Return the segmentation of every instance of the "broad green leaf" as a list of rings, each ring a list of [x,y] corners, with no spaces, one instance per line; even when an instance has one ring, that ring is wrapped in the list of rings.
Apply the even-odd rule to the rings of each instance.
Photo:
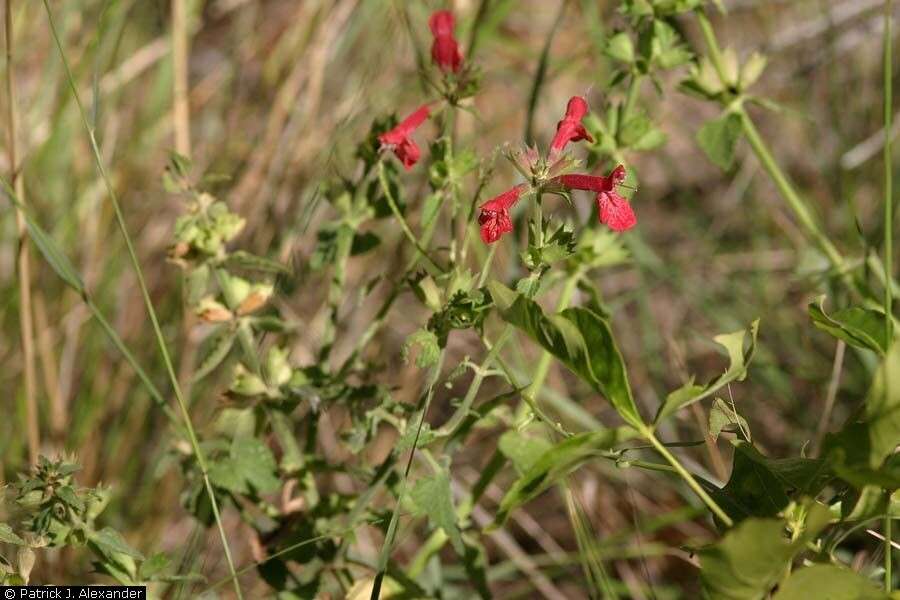
[[[729,480],[722,489],[705,485],[715,501],[737,522],[749,517],[770,517],[776,515],[787,506],[791,499],[803,496],[815,496],[826,484],[831,477],[825,461],[801,458],[771,459],[762,455],[749,443],[742,440],[734,440],[734,462]]]
[[[748,423],[742,416],[735,411],[733,407],[721,399],[716,398],[709,414],[709,433],[713,440],[717,440],[722,431],[727,429],[732,432],[737,432],[749,441],[751,441],[750,430]]]
[[[640,428],[643,423],[634,401],[621,354],[615,343],[612,332],[607,322],[595,313],[585,308],[570,308],[558,314],[547,316],[537,303],[496,282],[490,282],[489,287],[493,299],[503,318],[523,331],[593,388],[607,397],[622,418],[630,425]]]
[[[701,579],[704,590],[709,598],[720,600],[760,600],[766,597],[782,576],[795,555],[827,525],[829,518],[829,510],[818,504],[812,503],[804,528],[792,542],[785,536],[785,522],[781,520],[750,518],[735,526],[717,543],[700,551]]]
[[[92,534],[90,540],[100,548],[105,553],[115,553],[122,554],[137,560],[143,560],[143,555],[131,547],[124,539],[119,532],[109,527],[106,527],[99,531]]]
[[[719,378],[704,386],[696,385],[692,379],[685,385],[669,394],[657,413],[654,423],[658,423],[665,418],[673,414],[682,408],[710,396],[731,382],[744,380],[748,366],[755,352],[759,323],[758,319],[752,322],[748,329],[716,336],[714,340],[726,349],[729,357],[729,367]],[[745,340],[748,340],[747,350],[744,351]]]
[[[502,435],[498,443],[498,448],[513,464],[518,472],[524,473],[539,460],[552,446],[550,442],[543,438],[532,436],[527,436],[515,430],[509,430]]]
[[[576,468],[583,462],[603,451],[609,449],[634,437],[635,433],[631,428],[618,428],[578,434],[564,440],[543,453],[543,455],[530,466],[503,497],[495,517],[493,528],[501,526],[507,519],[511,511],[529,501]]]
[[[900,342],[894,342],[877,371],[872,385],[867,396],[864,417],[864,421],[868,434],[868,462],[870,467],[877,469],[888,456],[892,454],[900,441]],[[885,384],[887,378],[889,393],[886,393]]]
[[[704,124],[697,134],[697,141],[711,162],[726,171],[730,169],[734,158],[736,145],[742,131],[741,117],[734,113],[728,113]]]
[[[825,296],[821,295],[815,302],[809,304],[808,310],[815,326],[837,338],[842,340],[855,347],[872,350],[883,356],[887,347],[884,316],[883,312],[854,307],[839,310],[830,315],[826,314],[823,307]]]
[[[0,523],[0,543],[4,543],[18,545],[24,545],[25,541],[20,537],[14,533],[12,529],[8,524]]]
[[[453,503],[449,475],[444,468],[439,473],[418,480],[410,492],[410,496],[419,515],[427,516],[433,525],[444,530],[457,553],[462,557],[466,553],[461,535],[457,526],[457,518]]]
[[[890,596],[878,588],[870,581],[861,575],[848,569],[832,565],[819,564],[796,570],[791,575],[780,587],[772,600],[888,600]]]
[[[217,486],[239,494],[262,493],[270,493],[280,488],[280,481],[277,475],[277,467],[275,459],[270,449],[259,439],[247,436],[235,438],[231,445],[229,456],[215,462],[210,466],[209,475],[212,482]]]

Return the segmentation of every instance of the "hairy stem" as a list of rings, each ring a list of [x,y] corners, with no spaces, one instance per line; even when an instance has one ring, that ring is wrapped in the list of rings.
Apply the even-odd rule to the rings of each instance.
[[[42,0],[47,15],[51,33],[60,55],[67,79],[89,139],[94,162],[114,209],[117,224],[122,234],[144,303],[150,319],[159,350],[186,428],[190,444],[200,470],[223,547],[230,574],[234,577],[233,581],[236,595],[240,599],[244,598],[235,571],[234,564],[213,488],[208,475],[207,463],[191,420],[165,340],[143,274],[131,237],[128,231],[117,195],[106,170],[96,139],[94,129],[89,122],[55,24],[48,0]]]

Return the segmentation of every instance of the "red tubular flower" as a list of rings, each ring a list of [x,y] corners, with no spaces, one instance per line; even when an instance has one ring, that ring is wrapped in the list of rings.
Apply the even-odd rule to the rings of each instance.
[[[418,146],[410,137],[413,132],[430,116],[429,104],[425,104],[420,107],[391,130],[380,135],[378,139],[384,148],[392,149],[405,168],[409,170],[420,158],[421,152]]]
[[[558,122],[557,131],[551,144],[551,155],[556,155],[560,153],[570,141],[578,141],[583,140],[594,141],[581,122],[581,119],[588,113],[588,106],[586,100],[580,96],[574,96],[569,101],[567,106],[566,113],[562,120]]]
[[[624,165],[618,165],[607,177],[578,174],[562,175],[557,180],[566,188],[592,191],[597,193],[596,200],[598,207],[598,217],[601,223],[605,224],[615,231],[620,232],[625,231],[636,225],[636,217],[628,201],[617,193],[615,188],[625,180],[626,172]]]
[[[434,12],[429,19],[429,26],[434,37],[431,53],[433,60],[443,72],[459,72],[462,62],[462,56],[460,52],[458,43],[454,36],[454,17],[450,11],[443,10]]]
[[[524,184],[520,184],[486,202],[480,206],[480,212],[478,220],[481,227],[480,231],[482,240],[487,244],[495,242],[503,235],[513,230],[512,223],[509,213],[510,208],[516,203],[527,186]]]

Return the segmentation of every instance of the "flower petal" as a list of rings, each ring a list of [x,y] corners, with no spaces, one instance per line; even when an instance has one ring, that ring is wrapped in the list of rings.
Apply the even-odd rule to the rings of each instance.
[[[629,202],[614,191],[608,192],[601,192],[597,195],[598,215],[600,222],[607,225],[613,230],[619,232],[625,231],[635,226],[637,221],[636,216]]]

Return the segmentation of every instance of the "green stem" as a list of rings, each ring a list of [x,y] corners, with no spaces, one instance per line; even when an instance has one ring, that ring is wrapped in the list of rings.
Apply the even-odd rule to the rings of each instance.
[[[512,325],[507,324],[477,370],[462,402],[446,424],[435,433],[440,436],[451,436],[467,417],[485,377],[486,373],[491,367],[503,345],[507,342],[514,330]]]
[[[885,287],[884,306],[886,339],[889,345],[893,337],[893,316],[892,241],[893,226],[892,157],[892,37],[892,0],[885,0],[884,7],[883,65],[884,131],[885,138],[883,151],[884,173],[884,253]],[[883,533],[884,537],[884,582],[885,590],[890,593],[892,589],[892,526],[891,515],[887,514],[884,519]],[[884,369],[886,399],[890,397],[889,368]]]
[[[391,210],[398,221],[404,234],[431,266],[439,272],[446,272],[446,269],[433,260],[421,244],[418,239],[412,231],[399,209],[391,191],[387,179],[383,162],[378,162],[378,172],[379,181],[386,199]]]
[[[156,339],[169,378],[187,431],[189,440],[200,470],[223,547],[230,574],[232,575],[236,594],[239,599],[244,598],[236,575],[233,561],[212,485],[209,478],[207,464],[194,429],[162,331],[129,233],[124,218],[118,198],[104,165],[93,128],[88,119],[81,100],[47,0],[42,0],[48,19],[50,29],[61,58],[69,84],[84,126],[88,134],[95,164],[113,206],[118,226],[123,236],[127,250]]]
[[[655,436],[648,428],[640,433],[650,442],[659,454],[669,462],[678,474],[706,505],[714,515],[718,517],[725,525],[729,527],[733,526],[733,521],[724,511],[708,494],[700,485],[690,472],[685,469],[677,459]]]
[[[727,88],[730,84],[725,69],[723,57],[716,38],[711,24],[704,11],[698,10],[696,13],[701,32],[708,48],[711,61],[722,84]]]
[[[844,273],[844,259],[818,224],[812,212],[798,193],[793,185],[777,163],[767,145],[761,137],[751,118],[744,108],[740,107],[737,112],[741,119],[743,130],[754,152],[773,181],[781,194],[788,203],[801,225],[817,244],[834,268],[840,272]]]

